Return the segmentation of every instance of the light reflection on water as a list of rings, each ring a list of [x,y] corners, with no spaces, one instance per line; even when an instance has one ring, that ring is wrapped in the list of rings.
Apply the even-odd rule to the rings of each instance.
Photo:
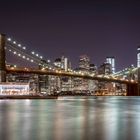
[[[0,100],[0,139],[5,140],[67,140],[88,140],[92,139],[99,140],[112,140],[127,139],[140,140],[140,132],[139,134],[140,126],[140,98],[138,97],[85,97],[64,97],[57,100]]]

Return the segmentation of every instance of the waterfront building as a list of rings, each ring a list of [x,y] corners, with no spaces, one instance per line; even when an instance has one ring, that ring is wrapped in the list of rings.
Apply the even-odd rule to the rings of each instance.
[[[90,64],[90,58],[86,55],[81,55],[79,59],[79,67],[75,69],[76,72],[82,74],[93,74],[95,71],[95,66],[94,64]],[[91,89],[94,87],[90,85],[92,85],[92,80],[85,79],[79,78],[74,78],[74,91],[78,92],[82,92],[86,93]]]
[[[69,77],[64,76],[66,77],[61,77],[61,91],[73,91],[73,78]]]
[[[112,73],[115,69],[114,64],[115,60],[112,60],[115,58],[111,57],[109,59],[109,57],[105,60],[108,62],[105,62],[101,65],[99,66],[98,70],[98,74],[105,75],[107,75],[112,74]],[[99,83],[98,81],[98,91],[100,95],[106,95],[104,94],[109,95],[113,93],[114,93],[115,89],[115,84],[113,82],[109,83],[104,81],[100,81]]]
[[[71,91],[73,87],[72,77],[71,79],[71,77],[67,77],[65,76],[60,78],[59,76],[59,79],[56,75],[55,77],[53,76],[52,75],[53,79],[53,81],[49,83],[55,83],[55,84],[51,86],[50,90],[51,88],[51,92],[53,87],[54,90],[53,86],[55,86],[55,90],[56,89],[60,91]],[[56,68],[62,70],[66,71],[70,71],[71,69],[71,63],[67,57],[63,56],[60,58],[55,59],[54,64]]]
[[[48,89],[47,93],[52,94],[54,94],[56,92],[60,92],[61,90],[61,80],[59,76],[54,76],[50,75],[48,79]]]
[[[79,67],[74,70],[77,72],[83,74],[89,74],[90,66],[90,58],[86,55],[81,55],[79,58]],[[82,91],[80,92],[84,91],[88,91],[89,89],[89,82],[88,84],[89,80],[80,78],[75,78],[74,81],[74,90],[77,91]]]
[[[96,89],[97,89],[97,86],[98,82],[94,80],[89,80],[88,83],[88,88],[90,92],[90,93],[94,94]],[[89,74],[92,75],[96,75],[97,73],[97,66],[94,64],[90,64]]]
[[[65,77],[61,77],[61,91],[72,91],[73,89],[73,82],[71,77],[69,77],[63,76]],[[71,71],[71,63],[67,57],[63,56],[62,55],[61,60],[62,65],[61,66],[63,70],[67,72],[67,71]]]
[[[85,92],[89,90],[89,81],[86,79],[78,78],[74,78],[73,82],[74,86],[73,91],[76,92],[80,93]]]
[[[15,95],[29,95],[30,94],[29,89],[29,83],[10,83],[4,82],[6,83],[0,83],[0,95],[3,95],[1,96],[6,95],[10,95],[14,96]]]

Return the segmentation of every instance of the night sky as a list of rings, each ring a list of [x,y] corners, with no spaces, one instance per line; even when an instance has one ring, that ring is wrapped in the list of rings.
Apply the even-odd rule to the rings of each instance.
[[[79,1],[67,0],[63,1],[59,0],[42,1],[24,0],[12,0],[10,1],[4,0],[0,2],[0,32],[5,34],[10,37],[12,37],[26,46],[31,50],[34,50],[52,61],[63,54],[71,60],[73,67],[76,67],[78,64],[79,55],[86,54],[90,57],[92,63],[96,64],[98,66],[105,61],[106,56],[115,56],[116,60],[116,64],[117,70],[127,67],[132,64],[136,64],[136,50],[138,45],[140,45],[140,2],[136,1],[111,1],[103,0]]]

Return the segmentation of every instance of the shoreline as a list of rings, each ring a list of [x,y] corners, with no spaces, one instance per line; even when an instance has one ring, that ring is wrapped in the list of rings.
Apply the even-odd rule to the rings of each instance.
[[[49,95],[45,96],[35,95],[1,95],[0,98],[0,100],[11,99],[56,99],[66,97],[76,97],[76,96],[79,97],[77,96],[82,97],[96,97],[96,98],[100,96],[104,96],[102,95],[73,95],[75,96],[72,95]],[[103,97],[112,96],[122,96],[120,95],[106,95]]]
[[[50,95],[46,96],[32,95],[2,95],[1,97],[0,95],[0,100],[5,99],[56,99],[59,97],[57,96]]]

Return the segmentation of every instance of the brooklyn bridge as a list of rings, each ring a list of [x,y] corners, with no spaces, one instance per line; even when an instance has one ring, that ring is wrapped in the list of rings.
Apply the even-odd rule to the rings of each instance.
[[[78,72],[74,70],[70,69],[67,70],[58,68],[48,60],[44,60],[43,56],[40,56],[39,53],[36,53],[33,51],[30,53],[27,48],[18,43],[10,38],[7,38],[5,34],[0,34],[0,82],[3,83],[15,82],[26,83],[24,82],[30,83],[31,87],[33,88],[33,92],[42,92],[41,90],[46,88],[50,85],[47,81],[49,75],[50,76],[54,77],[54,81],[55,81],[62,78],[72,79],[71,80],[79,78],[80,79],[93,81],[102,82],[113,83],[121,85],[125,85],[126,89],[126,95],[129,96],[139,96],[140,94],[140,69],[137,67],[127,68],[121,71],[113,73],[114,74],[105,75],[99,74]],[[36,64],[37,67],[24,67],[18,66],[18,64],[15,65],[17,66],[12,66],[7,62],[6,53],[8,52],[12,53],[18,60],[19,57],[23,59],[25,63],[28,62]],[[53,84],[52,89],[54,85],[55,86],[57,90],[58,86]],[[15,78],[16,80],[13,79]],[[51,91],[51,86],[50,89]]]

